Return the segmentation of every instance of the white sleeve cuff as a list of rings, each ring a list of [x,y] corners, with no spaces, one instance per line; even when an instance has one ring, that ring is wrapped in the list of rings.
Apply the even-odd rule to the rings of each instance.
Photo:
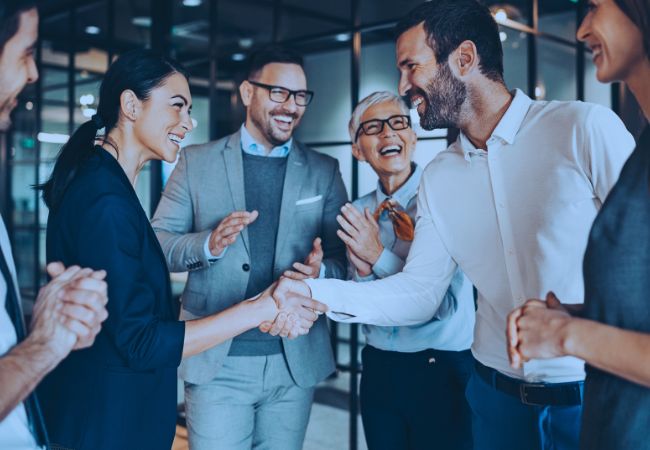
[[[213,262],[218,260],[224,257],[228,248],[228,247],[224,248],[221,253],[217,256],[214,256],[211,252],[209,248],[209,243],[211,235],[210,233],[204,243],[204,253],[206,258],[209,262]]]

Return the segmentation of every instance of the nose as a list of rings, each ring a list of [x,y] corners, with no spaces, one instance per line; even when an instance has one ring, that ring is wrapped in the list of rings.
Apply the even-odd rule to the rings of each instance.
[[[399,95],[403,96],[407,94],[407,93],[411,88],[412,87],[407,75],[404,72],[400,73],[400,77],[398,85],[398,89]]]
[[[588,13],[583,19],[581,24],[576,33],[576,38],[580,41],[585,42],[590,34],[591,13]]]
[[[395,135],[396,134],[395,130],[393,130],[387,122],[383,122],[382,125],[382,129],[380,133],[381,138],[382,137],[390,137]]]
[[[28,74],[27,83],[30,84],[34,83],[38,80],[39,76],[38,70],[34,59],[33,56],[30,60],[28,70]]]
[[[181,124],[182,128],[187,132],[191,132],[192,131],[194,127],[193,122],[191,117],[188,112],[186,115],[185,113],[183,120]]]
[[[288,112],[292,113],[296,113],[298,110],[298,106],[295,101],[295,94],[291,95],[290,95],[288,99],[283,104],[283,109]]]

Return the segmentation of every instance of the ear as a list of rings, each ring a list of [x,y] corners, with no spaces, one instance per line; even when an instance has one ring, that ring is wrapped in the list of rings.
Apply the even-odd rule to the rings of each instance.
[[[246,79],[239,85],[239,90],[242,101],[245,107],[249,107],[252,101],[253,91],[253,87]]]
[[[477,50],[473,41],[465,40],[455,49],[449,57],[449,64],[452,71],[459,78],[466,76],[472,72],[476,67],[477,69],[479,63]]]
[[[358,144],[354,143],[352,145],[352,153],[355,158],[359,161],[366,161],[365,157]]]
[[[131,121],[135,121],[140,111],[142,103],[140,100],[132,90],[126,90],[121,93],[120,98],[120,103],[121,115]]]

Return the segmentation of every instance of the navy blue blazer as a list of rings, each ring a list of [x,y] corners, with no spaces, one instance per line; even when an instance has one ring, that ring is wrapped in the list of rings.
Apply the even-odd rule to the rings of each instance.
[[[47,230],[47,261],[61,261],[67,266],[74,264],[107,271],[109,316],[91,348],[71,353],[41,384],[39,391],[51,443],[67,449],[83,450],[170,449],[175,434],[177,386],[177,367],[181,362],[185,325],[179,319],[179,305],[172,301],[168,269],[157,239],[126,175],[116,160],[100,147],[95,147],[95,154],[82,166],[67,190],[59,207],[49,215]]]

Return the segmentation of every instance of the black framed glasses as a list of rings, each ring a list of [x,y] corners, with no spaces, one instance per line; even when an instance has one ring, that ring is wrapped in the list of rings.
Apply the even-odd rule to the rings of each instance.
[[[387,124],[392,130],[397,131],[411,127],[411,120],[409,115],[395,115],[385,119],[372,119],[361,123],[358,128],[355,136],[354,143],[358,140],[359,136],[362,131],[366,135],[377,135],[383,131],[385,124]]]
[[[266,89],[269,91],[269,96],[271,100],[277,103],[285,103],[293,94],[296,105],[301,106],[307,106],[313,98],[315,92],[307,90],[299,90],[295,91],[279,86],[270,85],[250,80],[246,80],[252,85]]]

